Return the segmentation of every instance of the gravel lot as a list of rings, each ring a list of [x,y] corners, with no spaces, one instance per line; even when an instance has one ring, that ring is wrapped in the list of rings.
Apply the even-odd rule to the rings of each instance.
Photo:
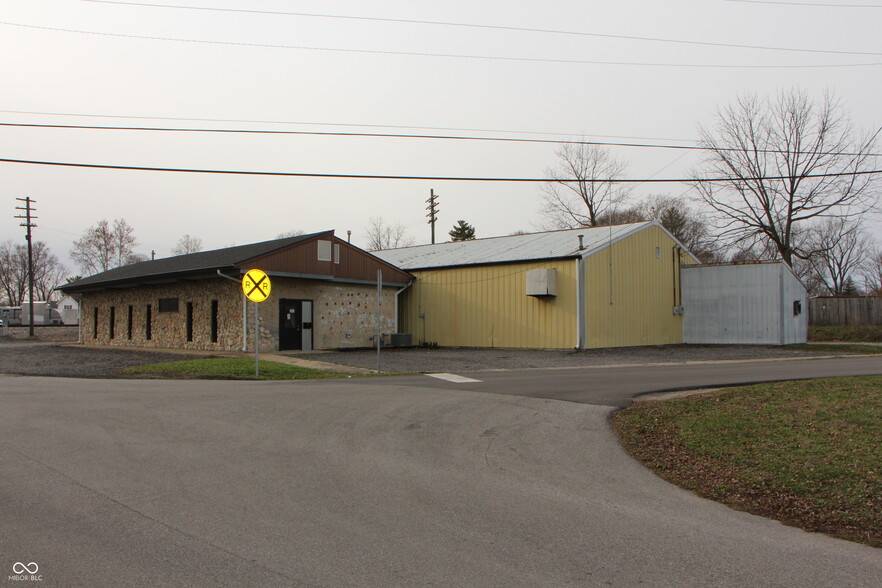
[[[118,371],[129,366],[196,358],[200,355],[119,349],[99,349],[45,342],[35,342],[16,339],[0,338],[0,373],[25,375],[67,377],[102,378],[119,377]]]
[[[484,370],[636,364],[802,357],[830,354],[763,346],[703,346],[673,345],[581,351],[560,350],[486,349],[449,348],[435,349],[384,349],[381,353],[381,369],[385,372],[423,373],[480,371]],[[81,347],[77,345],[0,336],[0,373],[64,377],[106,378],[119,377],[118,371],[129,366],[213,356],[211,353],[180,353],[137,349]],[[370,369],[376,369],[376,350],[361,350],[340,352],[283,352],[282,355]]]
[[[830,354],[768,346],[711,346],[671,345],[667,346],[637,347],[580,351],[564,350],[482,349],[452,348],[432,349],[417,348],[409,349],[385,349],[381,351],[381,370],[386,371],[423,373],[557,367],[569,367],[698,361],[807,357]],[[377,353],[373,350],[338,352],[283,352],[284,355],[371,369],[376,369]]]

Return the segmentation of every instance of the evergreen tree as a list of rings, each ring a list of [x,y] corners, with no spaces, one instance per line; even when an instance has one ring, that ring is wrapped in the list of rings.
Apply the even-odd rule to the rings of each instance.
[[[474,240],[476,236],[475,232],[475,228],[464,220],[459,220],[454,226],[452,230],[448,233],[452,241],[461,241]]]

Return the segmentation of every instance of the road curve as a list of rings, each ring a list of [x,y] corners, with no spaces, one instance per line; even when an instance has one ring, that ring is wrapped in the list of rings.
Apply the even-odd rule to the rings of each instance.
[[[535,397],[606,406],[627,407],[637,395],[656,392],[730,386],[764,382],[858,375],[882,375],[882,355],[870,356],[768,360],[714,361],[705,362],[585,367],[479,371],[458,373],[478,381],[455,385],[458,389],[510,395]],[[445,388],[449,388],[451,383],[440,380],[427,381],[423,376],[402,376],[395,378],[395,383]],[[385,385],[381,380],[371,380],[368,384]]]
[[[0,567],[9,570],[14,562],[38,562],[45,585],[348,586],[877,586],[882,585],[882,551],[795,529],[710,502],[663,482],[623,453],[606,423],[613,407],[468,391],[451,384],[420,386],[391,379],[300,382],[100,381],[0,376],[0,510]]]

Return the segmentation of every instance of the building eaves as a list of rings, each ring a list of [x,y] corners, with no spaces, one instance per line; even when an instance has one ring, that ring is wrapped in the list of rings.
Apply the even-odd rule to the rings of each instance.
[[[63,286],[59,289],[67,293],[80,292],[99,288],[146,283],[157,283],[158,281],[184,279],[188,276],[213,273],[217,270],[232,270],[237,264],[322,236],[332,234],[333,230],[323,232],[201,252],[141,262],[108,270]]]

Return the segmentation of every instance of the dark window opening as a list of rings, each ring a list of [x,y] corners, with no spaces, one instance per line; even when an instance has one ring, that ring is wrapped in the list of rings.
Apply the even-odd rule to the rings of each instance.
[[[186,302],[186,339],[189,343],[193,341],[193,302]]]
[[[96,339],[98,338],[98,312],[99,312],[97,307],[94,308],[93,317],[93,338]]]
[[[127,327],[127,339],[130,340],[132,339],[133,325],[133,306],[129,304],[128,308]]]
[[[159,312],[179,312],[179,302],[178,298],[160,298],[158,302],[158,308]]]
[[[148,304],[146,307],[145,324],[145,340],[152,340],[152,306]]]
[[[109,316],[109,339],[114,339],[115,333],[115,307],[111,306]]]
[[[210,331],[211,342],[216,343],[218,340],[218,300],[212,300],[211,303]]]

